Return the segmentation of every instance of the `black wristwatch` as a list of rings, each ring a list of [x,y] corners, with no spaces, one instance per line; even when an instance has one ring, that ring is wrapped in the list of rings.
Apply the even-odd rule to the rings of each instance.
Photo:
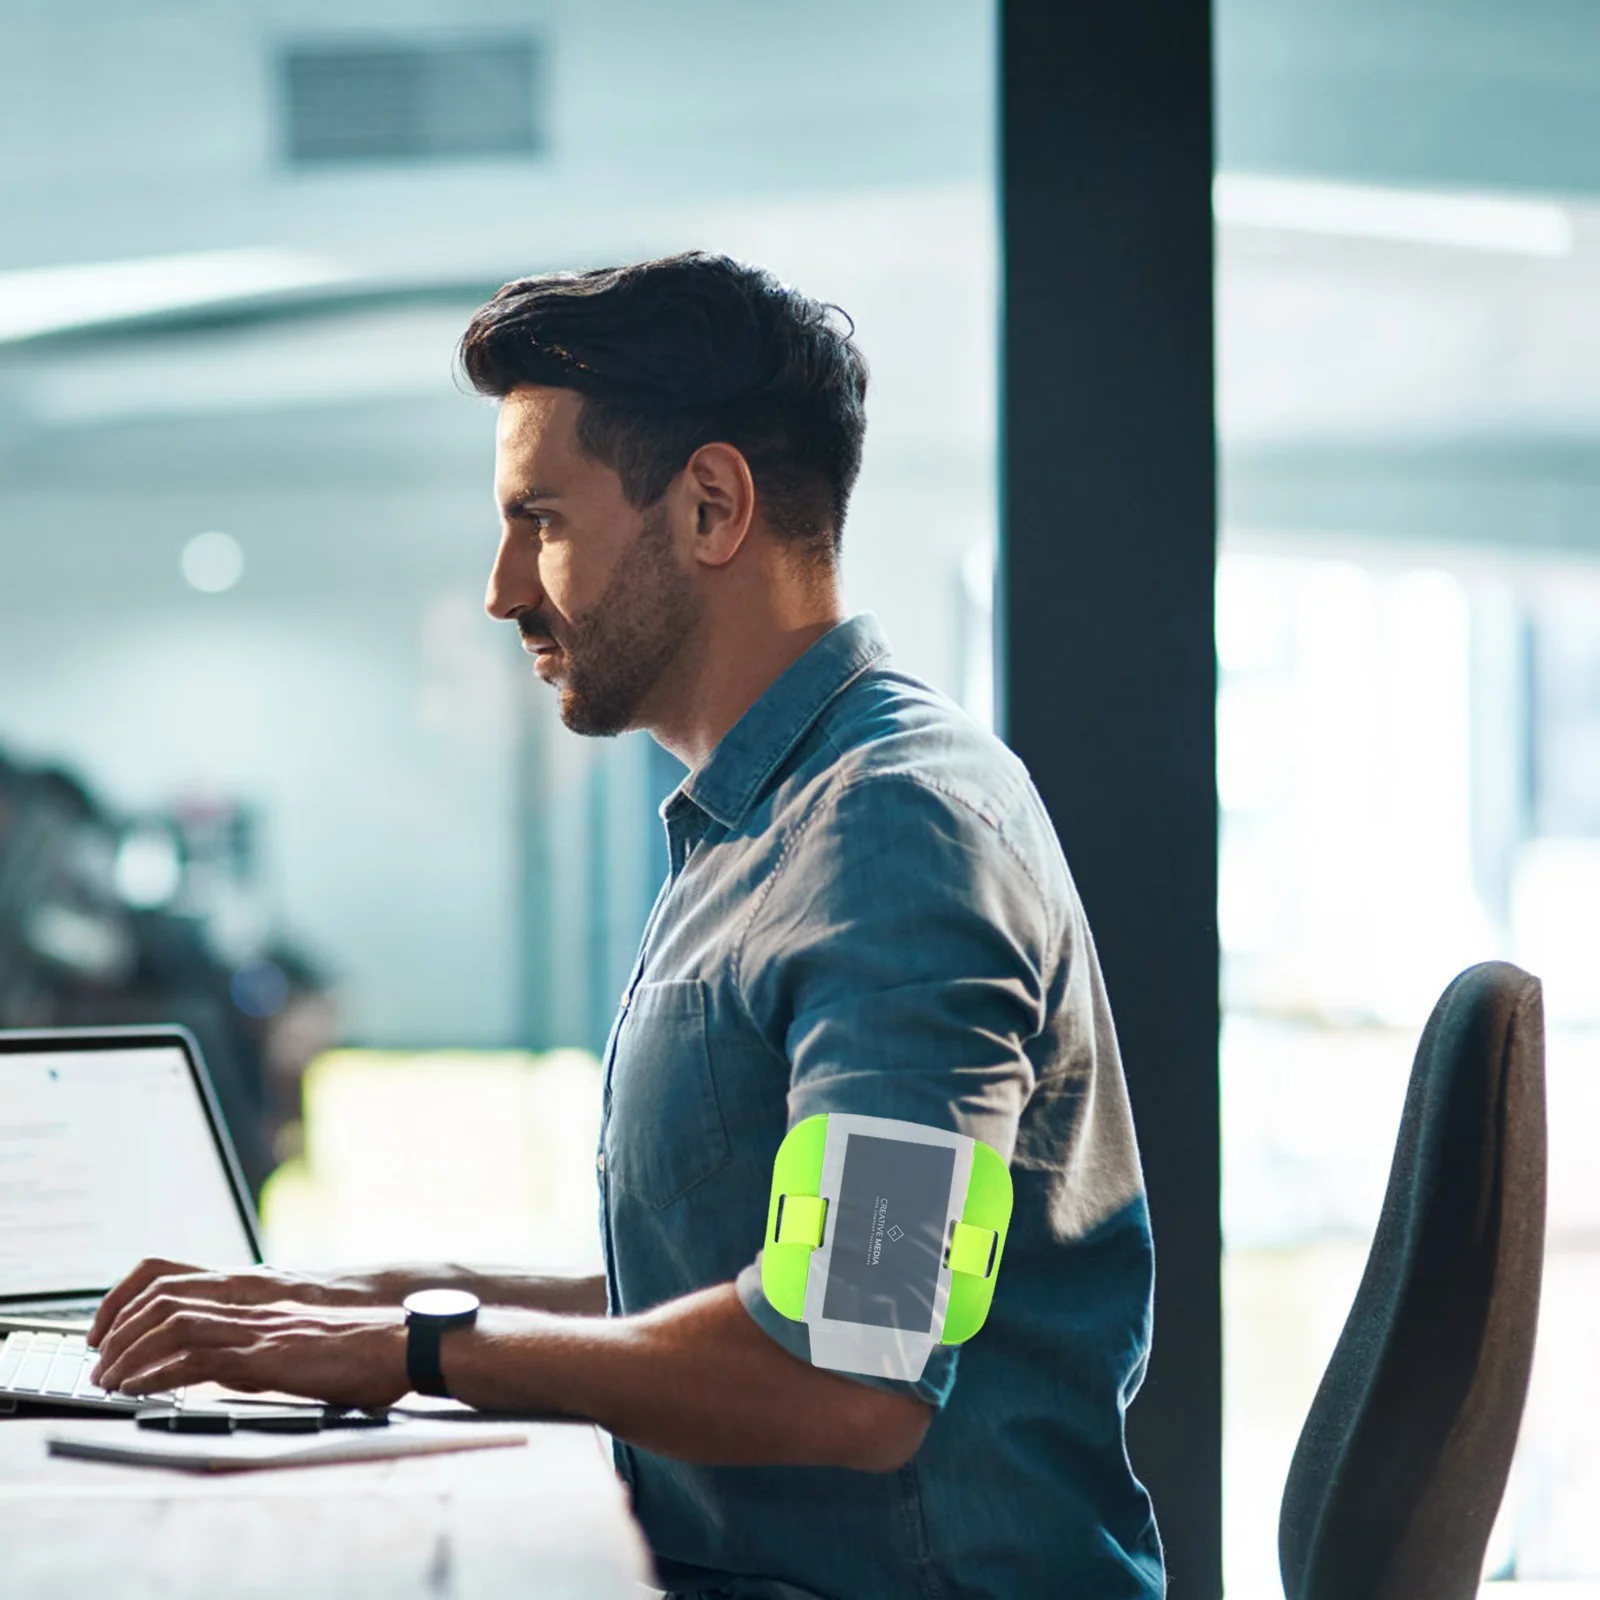
[[[415,1291],[403,1301],[407,1332],[407,1374],[412,1390],[420,1394],[447,1398],[451,1397],[442,1371],[440,1345],[443,1334],[474,1325],[480,1308],[479,1297],[466,1291],[444,1288]]]

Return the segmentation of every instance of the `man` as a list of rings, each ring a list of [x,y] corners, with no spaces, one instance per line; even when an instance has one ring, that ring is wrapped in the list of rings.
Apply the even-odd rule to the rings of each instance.
[[[147,1261],[110,1295],[96,1320],[101,1382],[136,1391],[207,1379],[377,1405],[408,1388],[400,1298],[423,1285],[470,1288],[487,1306],[475,1326],[440,1336],[441,1370],[451,1393],[482,1408],[570,1411],[605,1425],[669,1589],[702,1597],[1156,1596],[1163,1584],[1151,1507],[1124,1454],[1123,1413],[1142,1378],[1148,1346],[1152,1256],[1142,1183],[1114,1035],[1089,931],[1046,815],[1017,759],[931,690],[892,668],[872,618],[843,619],[836,554],[864,437],[865,364],[831,311],[745,265],[693,254],[627,268],[511,283],[475,315],[462,343],[466,374],[500,402],[496,482],[504,528],[486,604],[517,627],[571,729],[596,736],[645,727],[691,771],[663,808],[671,862],[607,1051],[599,1177],[606,1276],[581,1283],[432,1267],[313,1279],[267,1271],[227,1275]],[[810,1365],[806,1327],[780,1316],[763,1296],[758,1261],[774,1157],[787,1126],[835,1110],[911,1121],[984,1139],[1012,1164],[1015,1210],[989,1321],[966,1348],[938,1347],[918,1382],[857,1378]]]

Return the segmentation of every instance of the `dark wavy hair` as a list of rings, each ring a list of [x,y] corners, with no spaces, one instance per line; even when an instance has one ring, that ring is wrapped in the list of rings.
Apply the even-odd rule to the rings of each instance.
[[[731,444],[746,456],[765,518],[776,534],[835,554],[862,456],[867,368],[846,315],[778,282],[769,272],[717,255],[695,252],[614,268],[539,276],[508,283],[475,313],[460,342],[459,359],[467,379],[479,393],[502,398],[521,385],[559,386],[583,396],[577,436],[583,452],[616,470],[629,502],[639,509],[657,502],[697,448],[713,440]]]

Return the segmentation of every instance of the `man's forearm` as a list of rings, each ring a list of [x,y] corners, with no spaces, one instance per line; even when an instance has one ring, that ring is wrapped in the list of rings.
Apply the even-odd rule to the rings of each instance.
[[[443,1340],[443,1371],[453,1394],[482,1409],[562,1412],[594,1420],[628,1442],[677,1459],[720,1465],[799,1464],[844,1466],[873,1471],[894,1470],[914,1453],[929,1423],[930,1409],[910,1397],[879,1391],[812,1367],[784,1351],[752,1321],[729,1284],[668,1303],[640,1316],[584,1320],[487,1310],[476,1327]]]
[[[670,1301],[638,1316],[604,1317],[489,1306],[475,1326],[443,1335],[440,1362],[451,1392],[478,1409],[565,1413],[595,1420],[619,1437],[660,1454],[709,1465],[804,1464],[889,1472],[911,1459],[928,1427],[931,1409],[914,1398],[867,1387],[794,1358],[755,1324],[729,1283]],[[564,1305],[594,1305],[594,1283],[471,1274],[462,1269],[398,1269],[389,1277],[347,1275],[339,1294],[366,1292],[379,1302],[369,1310],[316,1304],[313,1288],[333,1292],[333,1282],[264,1272],[221,1277],[162,1273],[167,1263],[149,1261],[103,1303],[96,1382],[142,1393],[210,1380],[248,1389],[285,1389],[342,1404],[391,1405],[407,1388],[408,1332],[395,1309],[395,1296],[411,1282],[458,1282]],[[229,1297],[194,1293],[195,1287],[249,1290]]]

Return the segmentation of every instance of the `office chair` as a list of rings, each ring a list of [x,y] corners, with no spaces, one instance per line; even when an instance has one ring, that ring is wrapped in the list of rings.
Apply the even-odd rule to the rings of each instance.
[[[1544,1245],[1546,1150],[1542,992],[1538,980],[1508,963],[1492,962],[1469,968],[1449,984],[1430,1017],[1416,1053],[1382,1211],[1360,1288],[1297,1443],[1281,1507],[1278,1552],[1287,1600],[1473,1600],[1516,1443],[1534,1348]]]

